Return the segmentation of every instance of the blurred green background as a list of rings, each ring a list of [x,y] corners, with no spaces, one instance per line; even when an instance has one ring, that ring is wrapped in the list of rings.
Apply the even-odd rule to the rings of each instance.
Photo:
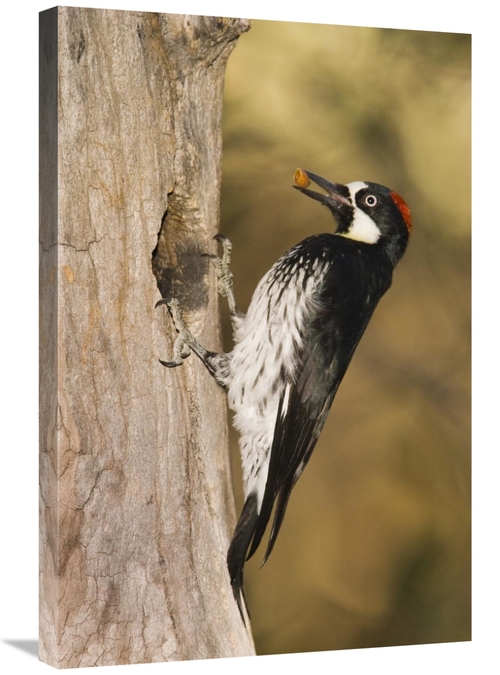
[[[470,35],[255,21],[250,32],[242,36],[229,60],[225,89],[223,186],[220,229],[234,242],[233,269],[238,305],[245,311],[258,280],[289,247],[311,234],[335,229],[327,209],[291,189],[293,171],[300,166],[339,183],[366,179],[387,185],[403,196],[412,210],[414,228],[408,251],[397,269],[392,289],[381,301],[336,398],[326,426],[310,462],[293,493],[279,539],[269,562],[259,571],[261,549],[246,567],[246,585],[257,652],[262,654],[470,640]],[[233,433],[234,476],[239,508],[242,504],[237,436]],[[230,331],[225,317],[225,348],[230,349]]]

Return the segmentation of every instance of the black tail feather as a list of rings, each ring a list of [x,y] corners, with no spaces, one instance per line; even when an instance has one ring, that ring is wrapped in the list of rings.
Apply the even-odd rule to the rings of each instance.
[[[273,549],[282,524],[291,492],[294,482],[293,477],[287,479],[285,484],[278,493],[276,507],[269,540],[265,554],[261,563],[261,567],[265,564]]]
[[[234,596],[236,601],[243,621],[246,625],[243,609],[243,603],[249,617],[250,616],[245,596],[243,582],[243,570],[247,555],[248,550],[255,532],[255,528],[258,520],[257,505],[257,495],[253,493],[247,497],[241,514],[236,527],[227,555],[227,562]]]

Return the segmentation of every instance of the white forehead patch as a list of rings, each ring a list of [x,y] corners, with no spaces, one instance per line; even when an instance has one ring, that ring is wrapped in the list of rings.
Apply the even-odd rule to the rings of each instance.
[[[359,208],[356,204],[355,197],[360,190],[368,187],[365,182],[358,181],[347,184],[349,191],[354,211],[353,221],[348,231],[344,233],[339,233],[341,236],[365,243],[372,244],[377,242],[381,235],[380,230],[370,216]]]
[[[368,187],[366,183],[361,181],[357,181],[347,184],[346,186],[349,190],[350,194],[353,204],[355,203],[355,195],[362,189]]]

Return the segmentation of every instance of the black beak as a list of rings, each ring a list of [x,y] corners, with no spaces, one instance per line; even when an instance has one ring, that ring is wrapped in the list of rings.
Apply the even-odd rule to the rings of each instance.
[[[339,216],[347,210],[352,210],[349,189],[344,185],[333,183],[320,176],[308,171],[298,169],[295,174],[294,179],[296,183],[293,187],[309,197],[314,199],[329,207],[335,216]],[[320,193],[309,189],[303,186],[308,184],[311,180],[324,190],[326,194]],[[310,180],[308,181],[305,176]]]

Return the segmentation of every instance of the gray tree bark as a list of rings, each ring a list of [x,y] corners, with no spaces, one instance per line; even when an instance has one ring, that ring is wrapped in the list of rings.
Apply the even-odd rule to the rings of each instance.
[[[153,309],[161,294],[178,296],[188,325],[209,349],[221,348],[216,281],[203,252],[215,252],[220,181],[222,89],[226,61],[239,35],[250,27],[246,20],[181,16],[61,7],[43,12],[40,17],[40,517],[40,658],[59,668],[247,655],[255,653],[251,635],[242,622],[232,595],[225,558],[235,520],[224,395],[194,355],[175,370],[164,369],[157,360],[171,357],[175,331],[165,308]]]

